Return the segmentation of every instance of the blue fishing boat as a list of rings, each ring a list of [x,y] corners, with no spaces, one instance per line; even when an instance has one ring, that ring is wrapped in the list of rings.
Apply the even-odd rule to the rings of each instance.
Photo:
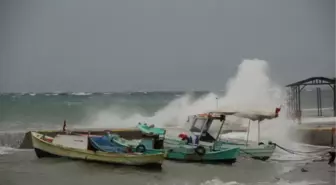
[[[105,135],[99,136],[90,136],[89,139],[91,143],[92,147],[93,146],[98,150],[108,152],[124,152],[133,153],[154,154],[163,153],[163,140],[158,135],[156,136],[152,134],[150,136],[145,134],[143,135],[141,140],[128,140],[121,137],[117,134],[112,134],[108,131]]]

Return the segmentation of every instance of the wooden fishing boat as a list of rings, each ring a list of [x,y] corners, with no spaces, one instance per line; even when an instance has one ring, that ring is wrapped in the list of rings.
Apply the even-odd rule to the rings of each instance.
[[[47,157],[65,157],[75,159],[108,163],[121,164],[127,165],[142,166],[161,167],[162,163],[164,159],[164,153],[160,152],[149,154],[128,151],[123,149],[119,147],[115,147],[113,151],[100,151],[95,148],[90,141],[88,135],[60,135],[60,134],[55,137],[51,137],[35,132],[31,132],[32,137],[32,141],[35,152],[38,158]]]
[[[154,145],[155,141],[146,139],[131,141],[133,140],[127,140],[115,134],[112,134],[108,133],[102,136],[89,136],[89,141],[92,146],[97,150],[107,152],[118,152],[119,150],[124,151],[140,153],[147,154],[159,154],[164,152],[163,148],[158,148]]]

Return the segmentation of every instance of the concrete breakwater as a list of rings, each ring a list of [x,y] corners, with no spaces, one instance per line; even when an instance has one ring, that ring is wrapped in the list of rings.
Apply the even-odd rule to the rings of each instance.
[[[335,122],[331,122],[327,123],[323,123],[303,124],[298,126],[296,130],[292,133],[293,138],[294,138],[300,142],[313,145],[330,146],[336,146],[336,136],[335,129],[336,127]]]

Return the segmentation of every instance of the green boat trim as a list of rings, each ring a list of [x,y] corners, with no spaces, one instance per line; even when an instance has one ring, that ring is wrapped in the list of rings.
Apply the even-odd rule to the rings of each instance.
[[[115,134],[108,134],[109,139],[118,144],[125,147],[134,147],[138,146],[141,142],[141,140],[128,140],[121,137],[119,136],[121,135]]]
[[[151,135],[156,135],[160,136],[161,135],[165,135],[166,131],[165,129],[161,128],[154,127],[154,125],[149,126],[145,123],[138,123],[137,128],[141,130],[140,131],[146,134]]]
[[[189,147],[183,147],[179,148],[176,148],[168,149],[165,154],[165,158],[170,160],[174,160],[192,162],[196,162],[211,163],[215,162],[216,163],[222,162],[224,163],[228,163],[232,164],[232,163],[236,162],[237,156],[239,155],[240,149],[238,148],[233,148],[229,149],[212,151],[210,150],[206,150],[206,152],[202,154],[194,151],[198,149],[199,148]]]

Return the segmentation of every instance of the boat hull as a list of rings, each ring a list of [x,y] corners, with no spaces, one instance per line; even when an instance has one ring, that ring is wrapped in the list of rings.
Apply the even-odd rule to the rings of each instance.
[[[239,154],[239,148],[217,151],[207,151],[204,155],[200,155],[195,152],[189,152],[179,151],[177,147],[176,149],[168,149],[166,153],[165,158],[171,160],[176,160],[190,162],[214,163],[227,163],[231,164],[236,162],[236,159]]]
[[[272,144],[263,145],[251,144],[246,146],[246,144],[228,143],[220,141],[221,142],[216,143],[216,149],[218,145],[222,150],[238,148],[240,149],[238,156],[243,157],[250,157],[254,159],[263,160],[263,161],[267,160],[272,156],[276,146]],[[184,141],[176,140],[178,139],[169,138],[165,140],[165,148],[172,148],[173,146],[177,146],[185,144],[184,143]],[[212,148],[212,144],[208,145],[210,144],[206,142],[200,142],[200,146],[201,145],[207,148]]]
[[[254,159],[262,160],[264,161],[269,159],[273,154],[276,147],[277,146],[272,144],[264,145],[248,145],[232,144],[227,144],[223,143],[222,146],[222,148],[235,147],[239,147],[240,149],[240,157],[250,157]]]
[[[256,148],[250,147],[252,148],[241,148],[240,152],[240,156],[245,157],[250,157],[254,159],[256,159],[263,160],[263,161],[267,160],[272,156],[275,149],[275,146],[268,146],[270,147],[260,148]]]
[[[82,160],[100,162],[107,163],[128,165],[137,166],[152,166],[161,167],[162,163],[164,159],[164,153],[159,154],[147,155],[127,154],[111,153],[96,151],[86,150],[63,147],[59,145],[54,145],[51,143],[45,141],[41,138],[44,135],[32,132],[32,141],[35,152],[38,158],[47,157],[65,157],[73,159],[78,159]]]
[[[59,158],[62,156],[55,155],[39,149],[38,148],[34,148],[35,153],[38,158],[46,158],[44,157],[51,158]]]

